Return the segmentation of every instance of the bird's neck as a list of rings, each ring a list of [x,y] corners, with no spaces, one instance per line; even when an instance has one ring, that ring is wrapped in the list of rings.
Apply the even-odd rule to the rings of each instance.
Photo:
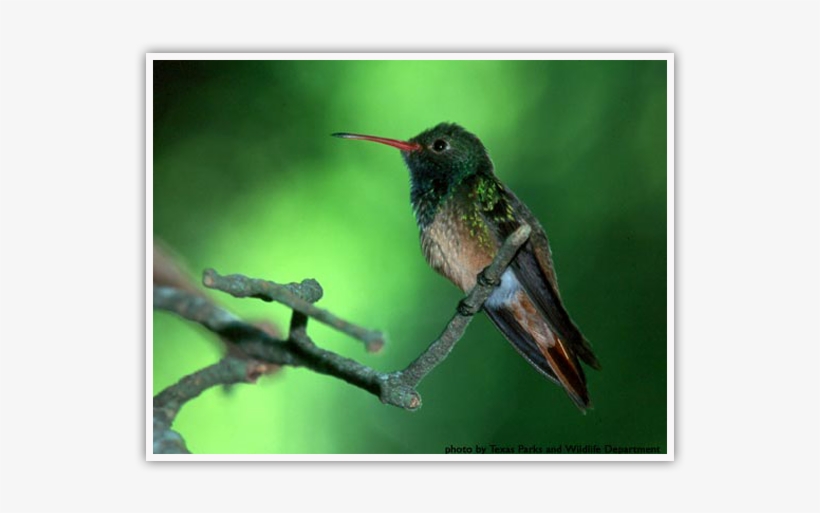
[[[477,215],[478,211],[486,210],[497,201],[497,185],[494,177],[481,174],[472,174],[457,181],[440,183],[432,179],[425,183],[414,179],[411,188],[411,201],[419,228],[424,229],[432,223],[438,213],[447,205],[455,206],[464,215]]]
[[[448,186],[439,184],[430,184],[427,186],[415,183],[411,187],[411,202],[417,223],[421,229],[424,229],[432,223],[436,214],[447,201],[452,194]]]

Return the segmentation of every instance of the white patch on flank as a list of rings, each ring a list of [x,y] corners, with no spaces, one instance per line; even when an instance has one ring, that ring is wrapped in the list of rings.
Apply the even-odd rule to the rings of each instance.
[[[487,300],[485,304],[491,308],[499,308],[510,304],[517,292],[521,287],[512,269],[507,268],[501,278],[501,283],[493,292]]]

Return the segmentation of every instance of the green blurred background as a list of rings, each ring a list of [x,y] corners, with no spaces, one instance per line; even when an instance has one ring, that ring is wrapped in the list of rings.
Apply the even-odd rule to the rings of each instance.
[[[586,370],[595,409],[582,416],[564,392],[526,364],[483,315],[476,318],[449,358],[420,385],[424,406],[414,414],[381,404],[375,397],[334,378],[291,367],[254,385],[212,389],[183,408],[175,424],[194,453],[443,453],[445,446],[598,444],[656,446],[666,451],[667,396],[666,189],[666,61],[154,61],[153,232],[182,255],[195,274],[208,267],[284,283],[315,277],[326,291],[321,306],[350,321],[388,333],[388,343],[380,355],[366,354],[359,343],[314,322],[308,328],[317,344],[382,370],[401,369],[440,334],[462,294],[427,267],[419,249],[418,232],[409,203],[409,177],[397,150],[380,145],[330,138],[330,132],[347,131],[406,139],[442,121],[457,122],[478,135],[490,151],[498,175],[540,219],[549,236],[565,305],[595,349],[604,371]],[[219,358],[222,350],[209,333],[167,313],[153,313],[153,393]],[[269,318],[285,329],[290,312],[281,305],[211,294],[243,318]]]

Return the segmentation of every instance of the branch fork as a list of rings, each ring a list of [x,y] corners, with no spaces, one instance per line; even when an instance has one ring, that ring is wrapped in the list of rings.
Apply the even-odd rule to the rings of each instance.
[[[154,397],[155,435],[155,452],[157,452],[157,419],[161,419],[160,434],[171,441],[172,448],[184,449],[184,442],[175,445],[177,434],[169,429],[180,406],[210,386],[253,381],[270,366],[286,365],[307,367],[317,372],[333,376],[374,394],[384,403],[412,411],[421,407],[422,401],[416,386],[449,355],[473,318],[499,284],[501,276],[531,234],[529,225],[522,225],[505,240],[491,264],[478,275],[475,287],[458,304],[455,313],[439,337],[417,358],[402,370],[386,373],[380,372],[317,346],[307,334],[307,323],[310,318],[339,330],[362,342],[368,352],[378,352],[384,346],[384,334],[361,327],[313,305],[324,295],[321,286],[314,280],[282,285],[269,281],[249,278],[238,274],[223,276],[208,268],[203,275],[203,284],[208,288],[219,290],[235,297],[250,297],[283,303],[293,310],[288,339],[282,340],[238,318],[203,297],[171,287],[154,287],[154,308],[172,312],[204,326],[239,348],[244,358],[229,355],[217,363],[183,378]]]

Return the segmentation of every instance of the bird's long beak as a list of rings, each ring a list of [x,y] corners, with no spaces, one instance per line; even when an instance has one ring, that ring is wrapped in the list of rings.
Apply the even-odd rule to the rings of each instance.
[[[363,140],[375,142],[391,146],[397,148],[402,151],[415,151],[421,148],[421,144],[374,136],[346,133],[333,133],[332,136],[346,139]]]

